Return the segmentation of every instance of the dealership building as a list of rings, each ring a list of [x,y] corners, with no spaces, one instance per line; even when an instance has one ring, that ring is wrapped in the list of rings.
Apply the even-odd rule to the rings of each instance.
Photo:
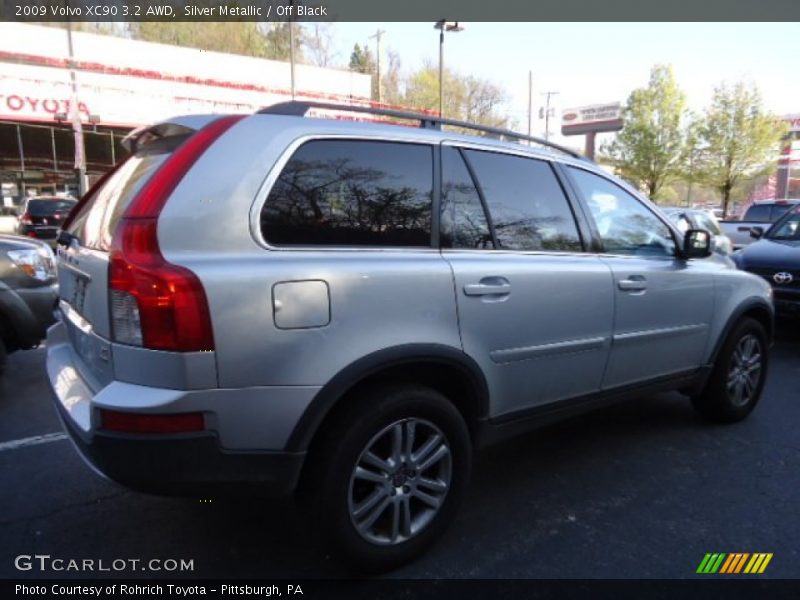
[[[86,167],[90,182],[114,165],[126,153],[119,142],[132,128],[180,114],[251,113],[259,108],[292,99],[292,69],[288,63],[73,31],[71,52],[66,28],[0,22],[0,178],[4,206],[29,194],[77,192],[74,120],[79,117],[83,133]],[[296,99],[361,104],[370,102],[371,77],[365,74],[298,64],[294,70],[294,94]]]

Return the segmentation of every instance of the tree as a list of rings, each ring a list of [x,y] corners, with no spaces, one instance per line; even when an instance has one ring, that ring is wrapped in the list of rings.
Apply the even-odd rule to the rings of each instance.
[[[304,29],[300,24],[290,22],[270,23],[265,35],[265,53],[263,57],[275,60],[285,61],[289,61],[291,57],[291,42],[292,32],[291,28],[293,27],[295,61],[299,63],[304,62],[305,58],[303,48],[306,42],[306,33]]]
[[[445,68],[443,76],[443,112],[446,117],[497,127],[509,127],[508,118],[499,111],[507,97],[503,89],[489,81],[472,76],[464,76]],[[410,107],[437,110],[439,103],[439,77],[438,68],[427,62],[423,67],[414,73],[407,79],[405,92],[402,98],[403,104]]]
[[[356,72],[367,74],[373,74],[376,70],[376,62],[372,54],[367,45],[366,44],[363,48],[356,42],[350,56],[349,69]]]
[[[401,75],[400,71],[401,67],[401,61],[399,55],[391,49],[387,51],[387,67],[382,78],[383,92],[383,99],[386,103],[399,105],[402,101],[402,96]]]
[[[310,63],[320,67],[331,67],[336,59],[337,55],[335,51],[333,42],[334,36],[333,26],[329,23],[313,23],[305,33],[304,38],[304,46],[308,56]]]
[[[759,90],[754,86],[740,82],[733,85],[723,84],[715,89],[710,107],[706,110],[699,128],[699,137],[701,145],[700,171],[705,182],[717,189],[722,197],[723,216],[726,216],[732,190],[746,180],[767,172],[775,165],[781,138],[786,134],[786,126],[775,116],[765,111]]]
[[[196,48],[204,50],[268,58],[267,37],[254,22],[152,22],[148,21],[132,24],[130,33],[132,37],[140,40]]]
[[[614,141],[603,149],[622,176],[638,187],[645,189],[650,197],[655,199],[664,185],[681,173],[684,141],[683,123],[686,101],[685,95],[678,86],[671,66],[658,65],[652,68],[648,86],[634,90],[629,96],[624,109],[625,125]]]
[[[350,57],[349,67],[351,71],[367,74],[371,76],[371,96],[373,100],[378,99],[377,63],[372,53],[367,45],[362,47],[356,42]]]

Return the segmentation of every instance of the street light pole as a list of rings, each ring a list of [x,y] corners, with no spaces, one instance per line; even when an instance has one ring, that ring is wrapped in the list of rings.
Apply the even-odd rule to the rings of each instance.
[[[290,57],[290,80],[291,96],[292,100],[295,100],[296,90],[295,67],[295,53],[294,30],[294,25],[293,20],[289,19]],[[291,5],[294,6],[294,1],[292,0]]]
[[[434,28],[440,30],[439,43],[439,117],[443,117],[443,87],[444,65],[444,56],[443,52],[444,40],[444,35],[445,31],[456,33],[456,32],[463,31],[464,27],[457,22],[448,22],[445,20],[440,20],[435,23]]]
[[[71,20],[67,20],[66,24],[68,44],[69,64],[72,94],[70,108],[70,115],[75,143],[75,158],[74,167],[78,180],[78,189],[79,197],[82,197],[86,192],[88,188],[84,139],[83,131],[79,107],[78,92],[78,88],[74,64],[74,55]]]

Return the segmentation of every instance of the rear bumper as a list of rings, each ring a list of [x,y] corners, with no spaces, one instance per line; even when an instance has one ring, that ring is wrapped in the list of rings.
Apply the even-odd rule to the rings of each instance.
[[[140,436],[97,432],[88,439],[82,435],[57,401],[57,405],[64,426],[80,455],[89,466],[101,475],[131,489],[151,494],[185,496],[219,494],[247,494],[254,493],[272,496],[290,495],[297,485],[306,453],[269,452],[236,453],[222,450],[214,434],[174,436]]]
[[[317,389],[287,390],[283,388],[266,388],[235,390],[175,390],[142,386],[115,381],[101,387],[89,377],[84,377],[85,366],[75,354],[63,323],[58,322],[48,332],[47,369],[50,386],[58,413],[79,454],[98,473],[129,488],[150,493],[173,495],[191,495],[215,493],[260,493],[273,496],[287,495],[296,488],[306,453],[284,451],[285,442],[305,408]],[[101,408],[150,414],[200,412],[204,414],[207,430],[199,433],[175,434],[129,434],[106,431],[98,428],[98,412]]]

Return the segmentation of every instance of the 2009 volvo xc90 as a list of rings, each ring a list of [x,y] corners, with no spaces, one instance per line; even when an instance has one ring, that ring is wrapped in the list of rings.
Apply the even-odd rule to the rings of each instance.
[[[548,420],[610,401],[660,390],[681,389],[707,419],[731,422],[747,417],[759,400],[766,376],[773,315],[769,284],[719,261],[708,260],[710,235],[702,230],[679,231],[645,198],[592,163],[557,146],[547,148],[441,131],[442,119],[393,112],[392,118],[418,119],[422,128],[302,116],[310,106],[291,102],[247,116],[194,116],[177,118],[139,130],[128,139],[132,155],[85,196],[60,235],[58,253],[62,318],[49,330],[47,368],[59,411],[78,449],[97,470],[128,487],[147,491],[191,494],[214,485],[256,484],[277,493],[297,492],[342,556],[368,569],[389,569],[417,555],[445,530],[465,492],[473,449]]]

